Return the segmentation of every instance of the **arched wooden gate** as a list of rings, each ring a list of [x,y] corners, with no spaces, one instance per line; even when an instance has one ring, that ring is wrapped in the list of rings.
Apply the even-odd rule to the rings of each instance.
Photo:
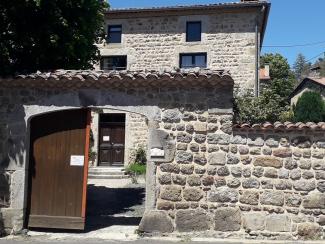
[[[29,200],[27,220],[28,227],[54,228],[73,229],[84,229],[85,223],[86,199],[86,194],[88,167],[89,132],[90,128],[90,113],[85,109],[67,110],[40,115],[33,118],[30,125],[31,130],[30,147],[29,186],[29,191],[28,200]]]

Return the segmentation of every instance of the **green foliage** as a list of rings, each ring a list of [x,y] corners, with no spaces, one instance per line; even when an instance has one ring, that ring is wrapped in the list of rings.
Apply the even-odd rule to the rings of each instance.
[[[325,121],[325,103],[320,94],[316,92],[308,91],[303,93],[301,97],[299,97],[299,98],[296,105],[294,109],[294,120],[297,122],[320,122]]]
[[[92,130],[90,130],[89,146],[88,158],[89,162],[90,163],[94,163],[97,157],[97,154],[94,150],[93,152],[94,142],[94,135]]]
[[[321,77],[325,77],[325,58],[321,58],[319,58],[316,62],[315,64],[316,66],[320,66],[320,75]],[[324,52],[324,57],[325,57],[325,53]]]
[[[136,152],[135,155],[135,163],[142,164],[142,165],[146,164],[147,160],[146,156],[146,152],[144,148],[143,147],[139,147]]]
[[[311,64],[309,63],[307,63],[307,61],[304,55],[300,53],[299,53],[293,66],[295,76],[297,80],[301,80],[304,77],[308,76],[309,72],[310,74]]]
[[[243,94],[235,96],[235,108],[234,106],[235,117],[234,118],[236,123],[248,123],[252,124],[254,123],[273,122],[280,121],[285,118],[284,113],[290,109],[288,105],[280,105],[281,103],[285,104],[285,99],[275,93],[271,90],[266,90],[262,95],[258,97],[254,97],[250,92],[246,91],[244,95]]]
[[[254,97],[252,91],[246,91],[243,93],[235,92],[235,105],[234,109],[235,115],[234,119],[236,123],[257,123],[281,121],[286,120],[291,118],[289,113],[290,109],[288,97],[294,87],[295,81],[289,65],[286,59],[279,54],[266,54],[260,58],[263,65],[268,64],[270,65],[270,75],[272,79],[270,83],[264,88],[259,97]]]
[[[57,69],[83,69],[92,68],[94,62],[98,60],[99,56],[98,49],[94,44],[99,36],[103,34],[103,27],[104,11],[108,6],[107,1],[96,0],[4,0],[0,2],[0,48],[1,52],[0,57],[0,76],[11,75],[15,73],[32,72],[39,70],[46,71]]]
[[[288,110],[283,111],[280,115],[279,117],[279,121],[284,122],[289,121],[293,121],[294,119],[294,113],[292,108],[290,107],[288,107]]]
[[[145,175],[146,171],[146,162],[147,164],[146,152],[144,148],[140,146],[136,151],[135,154],[135,161],[129,165],[126,169],[126,173],[130,175],[131,177],[132,182],[136,184],[138,183],[138,176],[141,175]]]
[[[90,148],[88,155],[89,162],[93,163],[96,159],[97,155],[97,153],[91,149]]]
[[[145,175],[146,171],[146,166],[145,164],[133,163],[129,165],[126,169],[126,173],[133,175]]]
[[[266,65],[266,64],[270,65],[270,77],[273,79],[281,79],[290,77],[292,74],[290,70],[290,66],[286,58],[285,58],[281,55],[277,53],[277,54],[268,53],[261,56],[261,65],[262,67]]]

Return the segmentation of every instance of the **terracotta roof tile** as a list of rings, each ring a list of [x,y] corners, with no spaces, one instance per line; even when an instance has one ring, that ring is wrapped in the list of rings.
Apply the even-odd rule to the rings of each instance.
[[[78,88],[83,87],[143,87],[152,86],[156,87],[167,86],[200,86],[229,85],[233,86],[234,82],[229,73],[224,70],[190,69],[184,69],[177,71],[148,71],[144,70],[138,71],[110,71],[76,70],[57,70],[53,72],[42,73],[40,72],[29,74],[16,75],[16,77],[4,78],[0,78],[0,85],[3,87],[53,87],[57,88],[74,87]]]
[[[255,124],[249,124],[245,123],[241,124],[236,124],[232,127],[236,130],[325,130],[325,122],[314,123],[312,122],[305,123],[299,122],[298,123],[286,122],[283,123],[279,122],[272,123],[266,122],[267,123]]]

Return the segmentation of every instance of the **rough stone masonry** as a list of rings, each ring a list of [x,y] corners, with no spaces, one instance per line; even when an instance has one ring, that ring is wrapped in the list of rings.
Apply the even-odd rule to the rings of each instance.
[[[172,163],[157,164],[157,184],[159,193],[155,211],[149,212],[140,225],[140,230],[152,232],[205,232],[204,236],[208,235],[220,237],[237,237],[253,239],[324,239],[325,215],[325,130],[313,130],[307,126],[303,129],[274,128],[268,129],[232,129],[232,115],[213,115],[200,110],[182,113],[178,110],[165,110],[160,126],[176,137],[176,156]]]
[[[269,239],[324,239],[325,211],[325,133],[324,126],[319,127],[309,124],[296,128],[288,126],[279,127],[271,126],[258,128],[242,126],[238,129],[233,127],[232,104],[233,83],[226,73],[147,73],[108,73],[60,71],[54,74],[28,76],[28,81],[22,78],[0,82],[5,87],[0,90],[1,169],[1,199],[3,204],[1,208],[5,229],[19,231],[24,227],[23,223],[27,217],[26,212],[28,191],[27,182],[29,169],[28,164],[29,124],[31,117],[50,112],[87,107],[93,109],[110,109],[140,114],[147,117],[150,135],[164,133],[161,139],[168,142],[164,144],[168,157],[161,161],[150,159],[147,166],[146,191],[146,211],[139,228],[143,232],[181,233],[205,236]],[[38,88],[25,88],[35,83],[43,85]],[[155,84],[164,82],[165,86],[157,88]],[[147,142],[147,146],[150,150],[154,143]],[[58,89],[63,85],[68,87]]]
[[[0,193],[2,221],[6,231],[16,233],[26,227],[28,200],[28,180],[30,173],[29,162],[30,122],[34,117],[58,111],[82,108],[87,108],[93,111],[93,115],[103,112],[114,111],[120,113],[127,113],[126,138],[130,152],[133,146],[144,145],[148,149],[147,126],[152,130],[159,128],[161,121],[171,120],[170,122],[183,119],[183,114],[189,114],[195,110],[205,116],[209,113],[232,112],[232,98],[233,82],[228,73],[224,72],[194,72],[182,73],[178,72],[168,73],[148,72],[121,72],[65,71],[61,70],[51,74],[35,74],[16,78],[0,79],[1,88],[0,93],[0,170],[0,177],[1,189]],[[155,171],[148,170],[147,183],[147,195],[146,206],[155,207],[156,201],[155,191],[150,188],[150,182],[155,181]],[[217,92],[220,96],[214,96]],[[154,164],[150,163],[147,168]],[[172,160],[175,156],[171,154]],[[92,135],[96,135],[95,130]]]
[[[168,70],[179,69],[180,58],[179,57],[180,53],[190,53],[207,52],[207,68],[213,70],[224,69],[230,71],[236,84],[244,88],[253,88],[255,80],[256,60],[256,49],[258,45],[255,40],[255,31],[256,19],[261,20],[258,11],[252,11],[230,12],[224,13],[218,10],[208,14],[206,10],[198,10],[193,14],[188,14],[180,12],[178,16],[169,16],[167,11],[164,16],[152,16],[148,17],[138,16],[134,16],[131,12],[124,18],[118,17],[122,15],[118,10],[109,11],[106,17],[105,24],[112,25],[122,25],[123,30],[121,43],[117,44],[109,44],[105,42],[99,45],[101,56],[123,55],[127,55],[127,70]],[[202,21],[202,40],[199,42],[186,42],[186,21]]]

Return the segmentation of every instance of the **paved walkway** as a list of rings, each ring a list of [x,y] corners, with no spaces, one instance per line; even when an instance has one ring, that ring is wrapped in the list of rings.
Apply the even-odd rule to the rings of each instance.
[[[39,229],[28,231],[28,235],[34,238],[44,240],[62,240],[67,239],[74,240],[87,239],[91,238],[93,239],[126,240],[124,239],[133,240],[137,239],[136,231],[143,215],[145,209],[144,205],[145,201],[145,186],[144,181],[140,179],[138,184],[132,184],[130,179],[120,179],[102,180],[94,179],[88,181],[86,226],[85,231],[81,232],[61,230],[54,231],[50,229],[43,230]]]
[[[189,238],[184,237],[178,238],[169,238],[165,237],[157,238],[141,238],[135,233],[144,211],[144,199],[145,195],[144,182],[140,179],[138,184],[131,184],[131,179],[122,179],[120,180],[90,180],[88,186],[87,216],[86,229],[84,232],[67,231],[39,230],[29,231],[26,236],[10,236],[0,239],[0,244],[44,243],[55,244],[63,243],[80,244],[167,244],[175,243],[216,244],[325,244],[325,241],[310,242],[292,241],[266,241],[244,240],[232,240]]]
[[[55,240],[49,240],[41,238],[29,237],[30,238],[15,237],[15,239],[0,239],[0,244],[12,244],[35,243],[40,243],[57,244],[61,243],[82,244],[103,244],[101,243],[110,244],[163,244],[182,243],[187,244],[185,243],[198,244],[232,244],[324,244],[324,241],[280,241],[266,241],[244,240],[231,240],[209,239],[205,240],[199,239],[188,240],[184,239],[180,239],[162,238],[162,240],[156,239],[140,239],[131,241],[123,240],[109,240],[87,239],[81,239],[77,240],[73,239]]]

